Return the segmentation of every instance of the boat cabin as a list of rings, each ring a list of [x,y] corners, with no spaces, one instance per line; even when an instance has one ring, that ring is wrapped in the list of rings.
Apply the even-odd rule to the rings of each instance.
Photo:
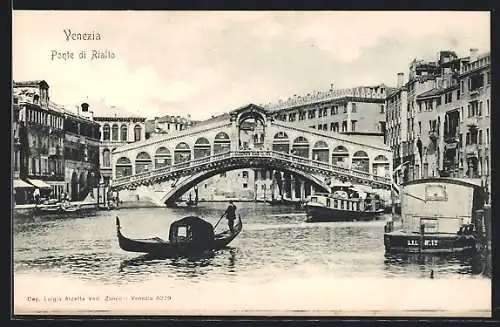
[[[195,245],[206,246],[214,241],[214,230],[212,224],[196,216],[189,216],[173,222],[170,226],[169,237],[170,244],[182,244],[187,243]]]
[[[476,223],[474,220],[478,209],[483,209],[485,198],[484,190],[480,181],[445,178],[429,178],[431,179],[417,180],[408,182],[402,185],[401,194],[401,206],[402,230],[407,233],[444,234],[455,234],[460,230],[462,226]]]

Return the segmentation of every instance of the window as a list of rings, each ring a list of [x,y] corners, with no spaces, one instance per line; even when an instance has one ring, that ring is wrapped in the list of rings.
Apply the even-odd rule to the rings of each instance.
[[[351,125],[351,131],[354,132],[355,132],[356,128],[356,122],[357,122],[356,120],[352,120],[351,123],[352,127]]]
[[[384,113],[385,111],[384,105],[381,105],[380,108],[380,113]]]
[[[487,111],[486,115],[489,116],[490,114],[490,101],[488,98],[486,101],[486,107]]]
[[[486,83],[489,84],[491,83],[491,72],[488,71],[486,74]]]
[[[243,171],[242,174],[243,179],[244,178],[248,178],[248,171]]]
[[[463,95],[464,91],[464,82],[462,79],[460,86],[460,93],[462,93]]]
[[[352,110],[350,110],[354,113],[356,113],[357,108],[356,107],[356,103],[352,103]]]
[[[248,186],[248,184],[247,183],[243,183],[243,188],[245,188],[245,190]]]
[[[103,166],[105,167],[109,167],[111,166],[110,161],[110,150],[106,149],[104,150],[103,151]]]
[[[103,139],[104,141],[109,140],[110,140],[110,126],[107,124],[106,123],[103,127]]]
[[[420,120],[418,123],[419,129],[419,135],[422,135],[422,128]]]
[[[114,141],[118,141],[118,125],[114,124],[112,127],[112,140]]]
[[[489,144],[490,142],[490,133],[489,128],[487,128],[486,133],[486,144]]]
[[[347,121],[343,121],[342,124],[342,132],[346,132],[347,130]]]
[[[127,125],[122,125],[121,128],[121,141],[126,141],[128,140]]]
[[[478,111],[478,116],[482,116],[482,106],[483,102],[481,101],[477,104],[479,104]]]
[[[420,102],[418,103],[419,111],[420,113],[422,110],[422,103]]]
[[[330,131],[334,131],[334,125],[335,127],[334,123],[331,123],[330,126]]]
[[[140,141],[141,139],[141,135],[142,129],[140,125],[136,125],[134,128],[134,141]]]
[[[479,130],[479,136],[478,143],[481,144],[483,143],[483,131],[481,130]]]
[[[322,126],[323,127],[321,123],[319,126],[318,124],[318,130],[322,130]]]
[[[344,104],[344,106],[343,113],[347,113],[347,104]]]
[[[456,99],[459,100],[460,100],[460,90],[457,90],[456,95]]]

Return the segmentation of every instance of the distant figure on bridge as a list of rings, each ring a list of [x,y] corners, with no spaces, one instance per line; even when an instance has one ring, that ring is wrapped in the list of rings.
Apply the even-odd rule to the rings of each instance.
[[[234,204],[233,201],[229,201],[229,205],[226,210],[225,212],[226,216],[226,218],[228,221],[228,225],[231,232],[232,233],[234,233],[234,222],[236,218],[236,212],[237,208]]]

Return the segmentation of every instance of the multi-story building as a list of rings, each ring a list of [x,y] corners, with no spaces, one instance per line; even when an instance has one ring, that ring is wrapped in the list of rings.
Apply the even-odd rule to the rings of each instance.
[[[320,91],[301,96],[293,95],[295,96],[285,101],[281,101],[276,104],[270,104],[263,106],[269,109],[275,111],[275,119],[297,124],[299,127],[308,127],[326,131],[345,133],[378,133],[384,136],[386,131],[385,110],[385,100],[387,92],[392,89],[382,84],[373,86],[363,86],[345,89],[334,89],[333,86],[327,91]]]
[[[14,167],[15,179],[17,170],[20,179],[26,181],[35,187],[40,189],[41,195],[45,197],[50,195],[54,197],[60,196],[64,191],[64,159],[62,150],[64,141],[64,114],[54,109],[48,95],[49,85],[44,81],[13,82],[13,107],[17,136],[15,136]],[[17,200],[22,200],[20,196]]]
[[[99,155],[100,139],[99,124],[89,117],[89,104],[83,103],[80,110],[75,114],[65,109],[64,116],[64,128],[65,132],[64,145],[65,171],[66,191],[71,200],[84,200],[87,196],[98,184],[100,171],[99,170]]]
[[[99,151],[100,173],[104,186],[109,186],[112,174],[111,161],[111,152],[115,149],[123,145],[134,142],[146,139],[146,117],[140,117],[126,112],[116,107],[107,107],[101,103],[91,107],[93,110],[93,120],[100,125],[100,147]]]
[[[187,118],[179,116],[174,116],[168,115],[161,117],[156,117],[152,120],[148,120],[145,122],[146,128],[146,138],[148,139],[153,137],[165,135],[170,133],[170,132],[183,130],[192,126],[197,122],[192,120],[191,121],[191,117],[188,113]]]
[[[398,88],[387,96],[386,102],[387,114],[387,144],[394,150],[394,166],[408,161],[408,168],[404,172],[404,180],[410,180],[435,176],[445,176],[475,178],[481,178],[490,185],[490,102],[491,82],[489,53],[478,56],[476,49],[471,49],[470,57],[460,58],[452,51],[439,51],[438,59],[432,62],[415,59],[410,65],[408,83],[403,83],[403,73],[398,73]]]

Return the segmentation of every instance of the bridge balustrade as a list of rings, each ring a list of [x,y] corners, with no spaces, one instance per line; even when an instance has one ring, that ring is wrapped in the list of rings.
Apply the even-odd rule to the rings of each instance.
[[[238,151],[228,151],[209,156],[196,159],[186,162],[178,163],[171,166],[167,166],[141,173],[131,176],[127,176],[119,178],[114,181],[114,185],[116,186],[138,181],[144,179],[161,176],[171,172],[171,173],[183,170],[187,168],[193,168],[202,166],[208,163],[217,163],[229,158],[275,158],[287,161],[293,163],[301,164],[321,169],[327,171],[340,173],[367,180],[371,180],[387,184],[391,182],[388,177],[376,176],[367,172],[338,166],[328,163],[281,152],[270,150],[261,151],[249,150],[240,150]]]

